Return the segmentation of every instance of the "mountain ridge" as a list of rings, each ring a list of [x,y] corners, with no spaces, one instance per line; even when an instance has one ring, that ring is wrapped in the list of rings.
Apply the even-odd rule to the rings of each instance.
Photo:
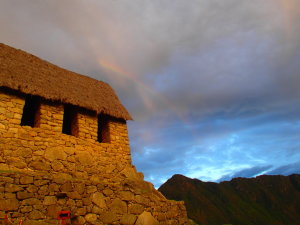
[[[263,175],[253,178],[235,178],[230,181],[223,181],[219,183],[209,182],[204,182],[200,180],[186,177],[182,175],[176,174],[165,183],[158,189],[166,198],[174,200],[181,200],[185,201],[189,218],[202,225],[203,224],[215,225],[226,224],[260,225],[265,224],[279,225],[286,224],[299,224],[300,218],[300,174],[293,174],[289,176],[275,175]]]

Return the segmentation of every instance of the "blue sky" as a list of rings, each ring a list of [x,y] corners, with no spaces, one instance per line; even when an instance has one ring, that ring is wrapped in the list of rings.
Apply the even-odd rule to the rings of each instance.
[[[300,2],[296,0],[154,0],[84,0],[42,0],[0,0],[0,41],[4,43],[24,50],[62,67],[109,83],[115,90],[123,103],[135,119],[128,122],[133,162],[137,169],[145,174],[145,179],[154,183],[156,187],[176,173],[207,181],[216,181],[229,180],[238,176],[251,177],[263,174],[284,174],[300,173]]]

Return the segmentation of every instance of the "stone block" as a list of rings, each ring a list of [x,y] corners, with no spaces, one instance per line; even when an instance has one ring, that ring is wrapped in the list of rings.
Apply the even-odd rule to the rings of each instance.
[[[85,184],[83,183],[78,183],[74,185],[74,190],[78,192],[80,194],[84,193],[85,189]]]
[[[23,190],[23,188],[19,186],[14,184],[6,183],[5,186],[5,192],[17,192]]]
[[[0,163],[0,171],[8,171],[10,169],[8,165],[3,163]]]
[[[62,199],[58,198],[57,203],[58,205],[65,206],[67,201],[65,200],[67,199]]]
[[[74,192],[68,192],[67,195],[69,198],[76,199],[80,199],[83,197],[76,191],[72,191]]]
[[[34,220],[26,219],[23,224],[24,225],[44,225],[55,224],[54,221],[51,221],[51,223],[47,221],[44,222],[43,220]]]
[[[85,217],[80,216],[76,216],[71,219],[72,222],[71,223],[75,225],[82,225],[86,224],[86,222],[84,218]]]
[[[71,182],[67,182],[61,186],[60,189],[62,192],[72,192],[73,190],[73,186]]]
[[[7,211],[18,210],[19,206],[19,201],[16,199],[0,199],[0,211]]]
[[[105,224],[112,224],[119,219],[118,218],[118,217],[116,213],[114,212],[108,211],[109,212],[105,212],[101,214],[100,215],[100,221]]]
[[[76,152],[76,156],[75,156],[77,160],[78,160],[81,165],[86,166],[91,165],[93,161],[93,159],[90,153],[88,152]]]
[[[88,213],[90,214],[85,215],[85,217],[84,217],[86,221],[92,224],[95,224],[97,219],[97,215],[92,213]]]
[[[14,181],[14,179],[9,177],[4,176],[0,176],[0,181],[6,183],[13,183]]]
[[[137,219],[137,216],[129,214],[126,214],[122,216],[120,222],[120,224],[127,225],[134,225]]]
[[[135,224],[136,225],[159,225],[159,222],[154,218],[150,212],[148,212],[144,211],[143,213],[139,215],[137,220]]]
[[[93,205],[91,212],[97,214],[99,214],[100,215],[103,211],[104,210],[95,205]]]
[[[19,158],[15,157],[12,157],[8,159],[7,163],[11,166],[21,169],[25,168],[26,166],[27,168],[27,165],[24,161]]]
[[[92,194],[91,199],[94,204],[95,204],[100,208],[105,208],[106,206],[105,200],[103,194],[99,192],[96,192]]]
[[[44,196],[49,194],[49,190],[48,185],[44,185],[40,187],[38,191],[38,194]]]
[[[82,216],[86,214],[86,207],[81,207],[83,208],[77,208],[76,213],[75,211],[75,215],[80,216]]]
[[[140,214],[144,211],[144,206],[143,206],[139,204],[130,204],[128,207],[128,212],[131,214],[139,215]]]
[[[65,204],[71,208],[74,208],[72,207],[76,206],[76,204],[74,200],[72,199],[68,199],[66,203]]]
[[[127,213],[127,206],[126,202],[123,201],[117,198],[116,199],[115,198],[109,206],[109,209],[113,212],[114,212],[118,214],[122,214]]]
[[[103,192],[105,196],[109,196],[113,194],[113,191],[109,189],[105,189],[104,191],[103,189]]]
[[[97,187],[95,186],[88,186],[86,187],[86,191],[89,195],[89,193],[93,193],[97,191]]]
[[[129,201],[134,200],[135,197],[133,193],[129,191],[121,191],[120,194],[120,198],[123,200]]]
[[[19,97],[15,97],[15,96],[9,100],[13,103],[17,103],[15,104],[20,105],[20,108],[22,108],[25,102],[23,98]]]
[[[29,213],[28,218],[33,220],[44,219],[45,217],[45,215],[41,212],[37,210],[33,210],[33,211]]]
[[[40,160],[36,160],[36,161],[31,162],[29,166],[30,167],[33,169],[38,170],[45,170],[47,171],[51,169],[50,165],[49,164],[44,162]]]
[[[38,205],[42,204],[40,200],[36,198],[28,198],[30,199],[26,199],[22,201],[21,200],[21,205],[29,205],[33,206],[34,205]]]
[[[27,158],[32,156],[32,150],[28,148],[20,148],[15,151],[15,156],[18,157],[22,157]]]
[[[7,199],[15,199],[16,198],[16,194],[12,193],[4,193],[4,197]]]
[[[71,180],[72,178],[73,177],[69,174],[65,173],[55,173],[53,176],[53,182],[55,183],[62,184],[66,182],[66,180]]]
[[[57,212],[62,210],[62,207],[57,205],[50,205],[49,207],[48,205],[47,212],[47,216],[54,218],[57,218]]]
[[[67,159],[68,162],[74,162],[72,163],[76,162],[75,156],[71,155],[73,156],[69,156]]]
[[[29,184],[33,183],[33,177],[29,176],[22,176],[20,179],[20,184]]]
[[[45,152],[45,159],[49,160],[50,161],[59,160],[57,159],[62,160],[66,160],[67,156],[68,155],[64,152],[62,147],[53,147],[51,148],[47,148]]]
[[[42,186],[46,184],[48,184],[49,181],[47,180],[45,180],[41,179],[43,180],[35,180],[34,183],[35,186]]]
[[[50,183],[49,186],[49,192],[58,192],[59,190],[59,186],[55,183]]]
[[[43,203],[43,205],[48,205],[46,206],[51,205],[55,205],[57,202],[57,198],[54,196],[45,196]]]
[[[90,179],[92,183],[96,185],[100,183],[101,181],[101,177],[100,179],[99,174],[95,174],[91,176]],[[98,170],[99,172],[99,167],[97,168]]]
[[[91,204],[92,204],[92,202],[90,198],[83,198],[82,201],[83,201],[83,205],[87,206]]]
[[[69,155],[73,155],[75,153],[75,149],[71,147],[64,147],[63,149],[65,153]]]
[[[0,129],[6,129],[6,126],[2,123],[0,123]]]
[[[10,128],[9,127],[8,132],[17,133],[18,132],[18,128]],[[13,120],[8,121],[11,123],[15,123],[15,120],[11,121]],[[20,121],[18,120],[17,120],[18,122]]]
[[[64,169],[64,165],[60,162],[59,161],[55,161],[51,163],[51,166],[53,170],[59,172],[57,171],[62,171]]]
[[[26,206],[22,207],[20,211],[23,213],[27,213],[32,211],[33,210],[32,206]]]
[[[31,198],[35,195],[34,194],[29,192],[23,191],[21,192],[17,192],[17,199],[21,200]]]

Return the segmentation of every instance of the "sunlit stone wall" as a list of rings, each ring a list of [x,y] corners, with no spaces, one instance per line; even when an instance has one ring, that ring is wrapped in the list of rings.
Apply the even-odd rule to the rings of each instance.
[[[34,127],[20,125],[25,101],[24,95],[16,92],[0,92],[0,210],[3,216],[4,211],[11,212],[12,217],[16,219],[22,218],[26,224],[55,224],[56,213],[60,210],[70,210],[73,220],[72,224],[138,224],[146,212],[150,212],[153,220],[162,224],[187,224],[187,220],[185,208],[182,202],[167,201],[150,183],[143,181],[143,175],[137,172],[132,165],[126,121],[112,118],[105,124],[104,143],[98,143],[98,132],[97,115],[83,110],[78,110],[78,131],[77,136],[68,135],[62,133],[64,106],[58,103],[41,100],[38,121]]]

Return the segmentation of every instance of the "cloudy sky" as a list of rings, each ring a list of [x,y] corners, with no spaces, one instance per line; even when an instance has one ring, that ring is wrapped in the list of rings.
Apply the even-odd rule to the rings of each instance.
[[[41,0],[0,0],[0,42],[22,49],[62,67],[110,83],[116,92],[135,120],[128,122],[133,162],[139,171],[144,173],[146,178],[157,186],[176,173],[207,181],[216,181],[229,180],[236,176],[251,177],[262,174],[285,174],[300,173],[300,0],[294,0]]]

